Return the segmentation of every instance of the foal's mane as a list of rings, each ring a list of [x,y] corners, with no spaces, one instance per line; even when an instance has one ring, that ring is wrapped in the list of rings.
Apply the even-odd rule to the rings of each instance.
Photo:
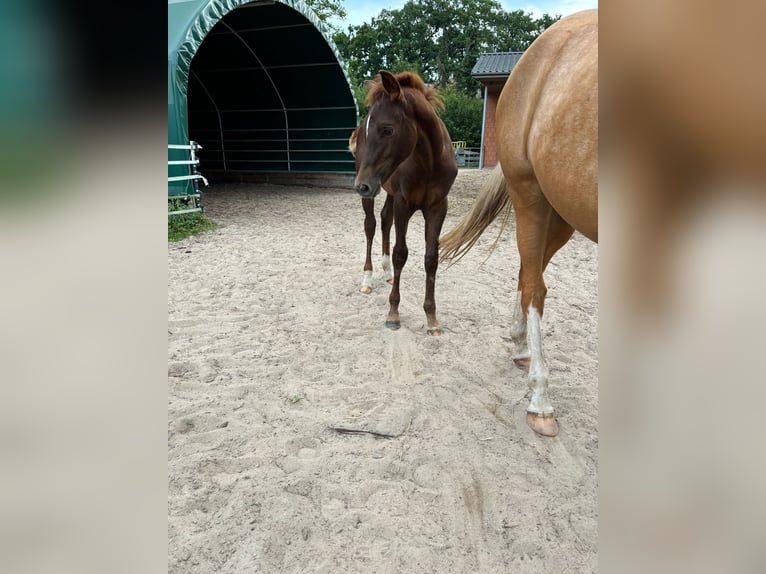
[[[420,76],[413,72],[402,72],[394,75],[405,93],[410,89],[422,94],[435,110],[444,110],[444,105],[443,98],[436,88],[426,85],[420,77]],[[369,107],[378,99],[387,96],[382,84],[380,74],[374,78],[374,83],[367,93],[365,104]]]

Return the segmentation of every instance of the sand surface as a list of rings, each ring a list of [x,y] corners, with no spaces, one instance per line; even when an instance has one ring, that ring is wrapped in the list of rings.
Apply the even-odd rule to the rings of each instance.
[[[436,273],[436,305],[444,335],[427,337],[424,311],[423,218],[416,212],[408,232],[409,260],[402,274],[401,330],[385,329],[389,289],[381,268],[379,231],[375,241],[373,294],[359,293],[365,246],[361,201],[352,190],[248,184],[213,185],[205,195],[206,214],[223,228],[169,245],[169,354],[168,439],[169,573],[588,573],[597,571],[597,381],[598,365],[597,246],[578,234],[553,258],[545,276],[548,292],[543,323],[544,348],[550,372],[550,392],[561,430],[557,439],[538,438],[524,423],[529,396],[525,373],[513,366],[509,328],[519,265],[513,229],[507,229],[489,260],[484,260],[500,226],[495,222],[465,259]],[[489,171],[461,170],[450,194],[450,205],[443,232],[451,229],[469,207]],[[330,427],[373,431],[394,437],[339,433]]]

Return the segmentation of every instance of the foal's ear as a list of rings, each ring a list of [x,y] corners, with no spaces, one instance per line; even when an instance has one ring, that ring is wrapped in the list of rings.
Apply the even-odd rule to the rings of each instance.
[[[367,92],[369,92],[375,84],[376,83],[372,80],[365,80],[364,82],[364,86]]]
[[[380,74],[382,84],[384,89],[391,99],[393,101],[402,98],[401,87],[398,81],[394,75],[387,71],[381,69]]]

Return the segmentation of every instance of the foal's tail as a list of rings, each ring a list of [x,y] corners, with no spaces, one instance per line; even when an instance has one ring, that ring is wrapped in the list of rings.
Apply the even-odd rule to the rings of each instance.
[[[496,240],[490,248],[490,253],[494,250],[501,235],[510,218],[512,211],[512,207],[502,170],[497,166],[493,171],[475,201],[470,211],[456,227],[439,239],[440,261],[448,261],[454,263],[461,259],[474,245],[485,230],[497,217],[501,212],[505,211],[500,231]]]

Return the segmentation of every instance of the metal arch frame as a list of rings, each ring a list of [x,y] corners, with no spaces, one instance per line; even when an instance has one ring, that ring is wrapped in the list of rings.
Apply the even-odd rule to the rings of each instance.
[[[214,99],[197,73],[192,69],[190,69],[190,73],[198,82],[210,100],[214,108],[217,115],[219,126],[219,132],[222,158],[224,170],[226,170],[226,156],[223,133],[222,120],[220,111]]]
[[[277,3],[284,4],[297,11],[312,24],[321,34],[334,54],[348,85],[349,90],[353,95],[353,87],[347,72],[340,64],[342,60],[339,52],[332,40],[332,30],[325,23],[321,21],[303,0],[237,0],[210,0],[194,18],[186,32],[186,36],[176,51],[175,84],[182,96],[186,96],[186,83],[193,58],[199,46],[214,26],[230,12],[238,8],[254,8],[271,5]],[[358,115],[358,107],[354,98],[354,103]]]
[[[243,39],[239,33],[235,30],[222,18],[219,22],[228,29],[247,49],[264,72],[276,95],[280,103],[284,117],[285,127],[285,136],[287,156],[287,171],[291,172],[290,138],[289,131],[289,120],[287,110],[281,95],[268,70],[262,63],[260,59],[248,43]]]
[[[196,14],[191,20],[184,39],[179,44],[174,53],[174,68],[172,80],[173,87],[182,98],[179,102],[181,115],[186,115],[187,84],[191,69],[191,63],[198,48],[215,25],[233,10],[251,4],[250,8],[256,8],[260,5],[271,5],[279,2],[297,11],[309,21],[322,35],[335,56],[341,71],[346,81],[356,113],[357,123],[359,118],[359,110],[356,100],[353,96],[354,90],[347,72],[341,63],[342,59],[337,48],[331,38],[331,31],[326,24],[322,22],[303,0],[240,0],[209,0]],[[179,125],[183,141],[188,140],[188,123]]]

